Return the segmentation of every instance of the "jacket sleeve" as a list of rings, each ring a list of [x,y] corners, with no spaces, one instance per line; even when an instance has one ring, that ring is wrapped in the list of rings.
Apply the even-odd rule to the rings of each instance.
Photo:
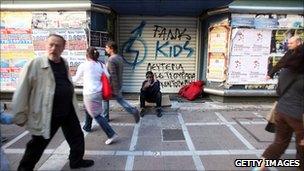
[[[117,75],[118,77],[117,73],[118,75],[115,64],[112,60],[109,60],[107,64],[108,64],[108,70],[111,77],[110,76],[111,84],[111,85],[113,89],[113,91],[116,91],[120,88],[116,87],[118,86],[118,80]],[[116,93],[118,92],[113,92]]]
[[[142,83],[141,90],[140,88],[141,93],[143,91],[145,91],[144,86],[147,81],[148,80],[144,80]]]
[[[32,61],[25,66],[20,75],[18,85],[16,90],[13,96],[12,102],[12,106],[13,122],[18,125],[21,126],[23,126],[27,121],[29,107],[28,104],[30,98],[32,78],[33,71],[31,71],[33,66],[32,67],[33,63]]]
[[[108,67],[107,66],[109,73],[112,77],[114,79],[115,76],[115,79],[117,75],[116,66],[115,68],[115,63],[113,61],[109,60],[107,64],[109,65],[107,65]],[[118,80],[113,80],[113,81],[117,81]]]
[[[282,68],[283,68],[285,64],[289,57],[290,51],[288,51],[278,62],[268,73],[268,76],[272,78],[273,78],[274,74],[277,72]]]
[[[160,89],[160,83],[158,79],[155,84],[156,85],[156,89],[159,93]]]

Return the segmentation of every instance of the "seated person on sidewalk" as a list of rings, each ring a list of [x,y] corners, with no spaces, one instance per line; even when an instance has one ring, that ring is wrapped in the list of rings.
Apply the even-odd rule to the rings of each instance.
[[[159,117],[163,116],[162,115],[161,105],[162,95],[160,91],[160,82],[154,78],[154,76],[153,72],[149,71],[146,74],[146,79],[142,84],[142,86],[140,94],[140,106],[142,109],[140,113],[140,114],[143,118],[145,110],[145,101],[149,102],[150,103],[156,103],[156,109],[158,118]]]

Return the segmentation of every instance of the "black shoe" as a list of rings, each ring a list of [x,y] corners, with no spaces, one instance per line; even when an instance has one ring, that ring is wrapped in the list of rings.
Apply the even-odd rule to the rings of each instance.
[[[139,112],[136,108],[136,112],[132,115],[134,116],[135,123],[138,123],[140,119]]]
[[[90,167],[94,165],[94,161],[92,160],[81,160],[81,161],[77,163],[72,165],[71,163],[70,166],[71,169],[84,168]]]
[[[87,132],[91,132],[92,131],[91,128],[85,125],[83,126],[83,130]]]
[[[142,117],[145,115],[146,109],[144,108],[142,108],[140,114],[141,118]]]
[[[157,117],[162,117],[162,110],[160,109],[156,109],[157,113]]]

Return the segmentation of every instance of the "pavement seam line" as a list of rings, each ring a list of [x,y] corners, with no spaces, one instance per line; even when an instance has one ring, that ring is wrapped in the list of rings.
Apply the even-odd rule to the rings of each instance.
[[[229,123],[224,117],[221,113],[217,112],[215,112],[215,113],[220,120],[225,123],[225,124],[238,139],[249,149],[252,150],[256,150],[256,148],[248,141],[236,130],[237,129],[232,126],[234,125],[229,124]]]
[[[205,167],[204,167],[202,162],[199,156],[195,153],[196,151],[194,145],[192,141],[188,130],[182,117],[181,113],[178,113],[178,119],[181,125],[183,133],[184,134],[187,145],[190,151],[193,152],[193,153],[192,157],[197,171],[198,170],[205,170]]]
[[[70,149],[68,144],[65,138],[64,141],[59,145],[45,162],[40,166],[38,170],[52,170],[55,166],[56,170],[62,170],[62,169],[68,161],[69,149]],[[84,139],[88,134],[88,132],[83,131],[82,128],[85,123],[86,122],[80,122],[81,130],[82,130],[84,134]],[[95,122],[93,122],[92,127],[96,125],[98,124]],[[57,161],[57,160],[59,161],[54,163],[54,161]]]
[[[132,137],[131,139],[129,151],[134,151],[135,149],[136,144],[137,144],[139,129],[141,123],[141,119],[137,124],[135,124],[133,131]],[[134,162],[134,156],[130,155],[128,155],[126,163],[125,168],[126,171],[133,170]]]
[[[237,129],[232,126],[234,125],[229,124],[229,123],[224,117],[221,113],[217,112],[214,113],[218,116],[218,118],[224,122],[225,122],[225,124],[235,135],[238,139],[244,143],[247,147],[248,148],[251,150],[256,150],[256,148],[249,142],[244,138],[242,134],[241,134],[236,130]],[[268,168],[273,171],[277,171],[277,169],[273,167],[270,167],[272,168]],[[254,154],[259,158],[261,154],[257,152]]]
[[[224,122],[225,122],[225,124],[239,140],[245,144],[247,148],[249,148],[251,150],[256,150],[256,148],[248,141],[244,138],[242,134],[239,133],[233,125],[229,124],[229,123],[224,117],[221,113],[217,112],[215,112],[215,113],[220,120]],[[261,154],[259,153],[255,153],[255,155],[259,158]],[[270,170],[277,171],[277,169],[275,168],[270,168],[272,169]]]
[[[103,156],[130,156],[128,155],[137,156],[187,156],[191,156],[195,154],[200,155],[210,155],[214,156],[215,155],[244,155],[257,154],[255,153],[261,154],[263,153],[265,149],[249,150],[250,149],[246,150],[199,150],[194,152],[188,151],[158,151],[157,155],[154,151],[113,151],[91,150],[87,150],[84,152],[88,155]],[[5,149],[4,152],[8,154],[23,154],[25,150],[23,147],[23,149],[17,148],[19,149]],[[55,149],[46,149],[43,154],[54,154],[58,155],[60,154],[54,153]],[[297,150],[293,149],[289,149],[285,151],[285,154],[295,154]],[[68,153],[64,154],[68,156]]]
[[[201,126],[216,125],[225,125],[225,123],[223,122],[207,122],[203,123],[185,123],[186,126]],[[267,124],[267,122],[265,121],[248,121],[250,122],[246,121],[248,122],[245,121],[241,121],[240,123],[246,125],[254,125]],[[229,122],[227,124],[232,125],[236,125],[239,123],[234,122]]]
[[[22,138],[30,132],[28,131],[24,131],[24,132],[16,137],[15,138],[4,145],[2,147],[3,149],[7,149],[6,148],[20,140]]]

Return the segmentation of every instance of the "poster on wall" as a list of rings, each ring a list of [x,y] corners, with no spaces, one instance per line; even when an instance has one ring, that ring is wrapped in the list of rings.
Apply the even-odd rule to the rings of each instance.
[[[62,36],[66,39],[66,47],[63,53],[62,52],[62,57],[63,57],[68,61],[70,73],[73,75],[77,70],[78,66],[85,61],[86,54],[86,50],[88,46],[87,43],[87,37],[86,33],[84,29],[58,29],[56,30],[50,30],[50,33],[54,33],[58,34]]]
[[[257,29],[262,29],[265,28],[263,29],[267,28],[269,29],[273,28],[277,28],[278,26],[278,20],[275,18],[266,18],[263,17],[259,18],[255,18],[254,23],[254,27]]]
[[[270,52],[271,30],[256,29],[232,29],[232,42],[228,74],[228,84],[260,84],[267,83],[266,78],[268,66],[268,59]]]
[[[39,12],[33,12],[32,15],[32,19],[31,23],[33,29],[50,29],[55,28],[53,29],[64,28],[86,28],[87,26],[86,12],[85,11],[65,12],[50,12],[43,11]]]
[[[2,12],[0,13],[1,17],[1,28],[7,28],[24,29],[31,29],[32,12]]]
[[[33,43],[36,56],[39,56],[44,55],[45,51],[45,41],[49,35],[50,34],[58,34],[65,38],[66,40],[66,46],[64,52],[62,53],[62,57],[67,58],[65,59],[69,60],[69,58],[73,57],[73,59],[77,59],[75,57],[83,59],[82,61],[84,61],[85,60],[86,50],[88,46],[87,43],[87,37],[86,33],[84,29],[47,29],[49,30],[34,29],[33,32]]]
[[[62,55],[68,62],[70,69],[69,67],[71,73],[75,73],[78,67],[81,63],[85,61],[85,57],[87,46],[87,38],[86,33],[84,29],[52,29],[48,30],[34,29],[35,30],[27,29],[1,29],[1,73],[0,77],[1,81],[1,90],[14,90],[16,86],[21,71],[25,64],[30,60],[36,57],[40,56],[44,56],[46,51],[45,46],[45,41],[50,33],[54,33],[58,34],[62,36],[67,40],[66,44],[66,48]]]
[[[208,64],[207,77],[208,81],[212,81],[219,82],[224,81],[226,78],[226,61],[227,61],[225,53],[211,53],[211,51],[208,55]]]
[[[253,14],[231,14],[231,26],[234,27],[243,27],[254,28],[254,21],[255,15]]]
[[[288,29],[292,28],[296,29],[299,28],[303,28],[304,26],[304,16],[302,15],[288,15],[280,14],[282,15],[277,15],[278,21],[279,26],[277,27],[282,28],[290,28]]]
[[[217,25],[219,26],[210,27],[209,30],[208,48],[207,79],[208,81],[221,82],[225,80],[226,79],[227,61],[228,46],[228,42],[230,31],[230,27],[227,25]]]
[[[229,33],[230,29],[229,26],[217,26],[215,27],[211,27],[209,30],[209,38],[208,42],[210,42],[208,45],[208,52],[220,52],[225,53],[227,52],[228,44]]]
[[[26,62],[35,57],[44,56],[46,51],[45,46],[46,40],[50,33],[53,33],[61,35],[66,39],[66,48],[62,55],[69,62],[70,70],[76,70],[79,64],[85,60],[86,50],[88,46],[87,43],[87,36],[85,30],[88,26],[86,11],[52,12],[44,11],[46,12],[1,12],[1,60],[0,58],[1,66],[1,90],[14,90],[19,77],[20,72]]]
[[[35,57],[33,44],[32,37],[32,29],[1,29],[1,39],[0,37],[1,45],[1,51],[0,55],[1,61],[1,78],[0,76],[1,84],[1,90],[11,90],[16,88],[18,78],[21,70],[27,62],[31,59]]]

